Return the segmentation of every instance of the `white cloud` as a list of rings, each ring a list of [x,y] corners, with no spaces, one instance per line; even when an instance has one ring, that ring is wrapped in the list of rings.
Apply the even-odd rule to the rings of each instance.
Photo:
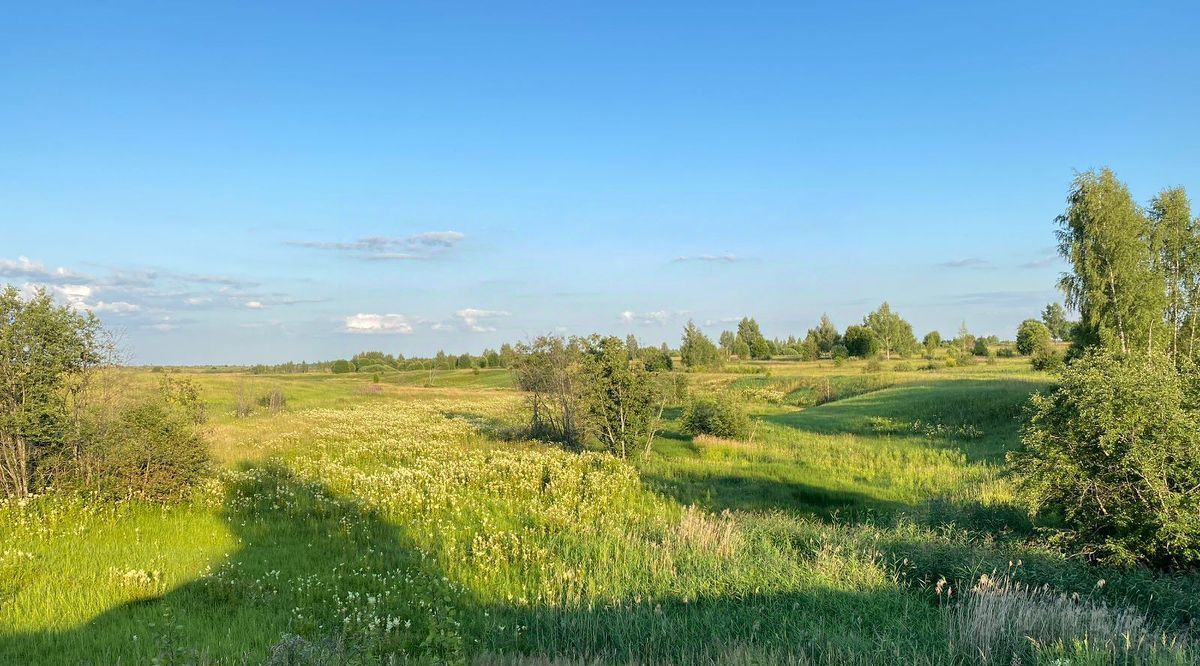
[[[286,244],[300,247],[348,252],[361,259],[374,260],[414,260],[427,259],[450,250],[466,237],[464,233],[448,230],[424,232],[405,237],[372,236],[350,241],[291,241]]]
[[[374,314],[360,313],[345,318],[343,324],[343,330],[352,333],[376,333],[407,334],[412,333],[413,328],[405,315],[395,314]]]
[[[646,324],[663,325],[673,320],[686,313],[682,311],[670,311],[664,310],[639,313],[627,310],[620,313],[619,317],[622,322],[628,324],[636,323],[639,324]]]
[[[496,330],[494,323],[495,319],[510,316],[507,311],[487,310],[472,308],[466,308],[457,311],[454,316],[461,321],[465,328],[472,332],[488,332]]]
[[[185,304],[194,306],[206,304],[212,302],[212,298],[207,296],[203,297],[190,297],[185,300]]]
[[[244,304],[246,308],[259,310],[264,309],[265,305],[261,302],[256,300],[248,301]]]
[[[141,309],[138,305],[123,301],[117,301],[109,302],[100,301],[88,308],[95,312],[110,312],[116,314],[125,314],[137,312]]]
[[[48,281],[75,280],[82,280],[84,276],[76,274],[62,267],[51,270],[46,269],[44,265],[25,256],[20,256],[15,260],[0,258],[0,276],[29,278]]]

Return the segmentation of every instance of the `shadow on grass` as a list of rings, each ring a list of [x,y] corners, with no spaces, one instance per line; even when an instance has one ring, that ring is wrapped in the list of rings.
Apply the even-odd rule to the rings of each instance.
[[[146,591],[142,598],[114,608],[80,626],[66,630],[0,635],[0,663],[31,664],[251,663],[302,664],[385,663],[416,657],[420,663],[449,663],[477,660],[507,662],[523,655],[663,663],[691,663],[719,658],[731,649],[773,654],[833,655],[838,662],[861,658],[867,662],[906,661],[921,655],[940,630],[940,615],[929,604],[899,590],[851,592],[821,588],[765,593],[745,588],[689,599],[673,596],[625,598],[611,607],[561,607],[516,603],[485,603],[448,580],[436,559],[422,553],[401,529],[355,502],[337,497],[321,485],[302,481],[277,464],[242,469],[243,479],[230,485],[222,514],[241,547],[210,573],[169,591]]]
[[[672,470],[668,472],[647,472],[642,475],[647,488],[687,505],[695,505],[713,512],[727,510],[760,511],[778,511],[844,522],[859,522],[880,514],[891,515],[911,507],[902,503],[877,498],[857,491],[836,489],[756,475],[748,470],[746,474],[713,473],[687,470]]]
[[[862,436],[898,435],[928,439],[932,443],[955,446],[966,454],[969,462],[1001,462],[1007,451],[1017,444],[1025,406],[1031,393],[1047,385],[1036,381],[959,378],[933,381],[890,388],[804,410],[763,416],[770,423],[817,434],[850,434]]]

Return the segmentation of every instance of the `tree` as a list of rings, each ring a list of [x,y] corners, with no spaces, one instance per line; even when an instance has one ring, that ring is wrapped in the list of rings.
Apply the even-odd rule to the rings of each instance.
[[[898,353],[905,354],[916,345],[911,325],[891,310],[890,305],[885,301],[877,310],[867,315],[864,319],[864,326],[870,329],[879,343],[879,348],[884,354],[886,358],[890,359],[892,353]]]
[[[879,351],[879,342],[872,330],[864,326],[855,325],[847,328],[843,337],[843,344],[849,355],[862,358],[870,357]]]
[[[1041,315],[1042,321],[1054,339],[1060,341],[1066,340],[1070,334],[1071,323],[1067,318],[1065,309],[1058,303],[1051,303],[1044,308]]]
[[[609,452],[625,458],[637,443],[649,436],[655,416],[655,395],[645,371],[628,360],[629,350],[618,337],[593,335],[581,341],[581,403],[591,429]]]
[[[1090,558],[1121,564],[1143,562],[1166,567],[1195,565],[1200,559],[1200,425],[1183,388],[1184,382],[1167,355],[1157,354],[1121,358],[1105,347],[1084,352],[1062,375],[1061,385],[1052,395],[1033,394],[1031,419],[1022,437],[1022,450],[1009,456],[1021,493],[1033,512],[1059,525],[1057,540],[1071,550]]]
[[[1164,284],[1165,324],[1169,338],[1164,345],[1172,358],[1178,360],[1181,349],[1181,332],[1189,311],[1194,304],[1197,287],[1197,274],[1200,269],[1200,242],[1196,221],[1192,219],[1190,204],[1183,187],[1164,189],[1152,200],[1149,211],[1152,259],[1158,279]],[[1189,330],[1185,339],[1189,355],[1194,341],[1194,331]]]
[[[839,332],[828,315],[823,313],[820,319],[818,326],[810,331],[814,335],[818,350],[822,354],[826,354],[831,352],[833,348],[840,340]]]
[[[637,360],[647,372],[661,372],[673,370],[673,361],[668,350],[664,348],[646,347],[637,352]]]
[[[805,339],[799,346],[798,352],[802,360],[810,361],[818,359],[821,353],[820,348],[819,336],[816,330],[810,330]],[[829,351],[832,352],[832,346]]]
[[[1028,356],[1042,350],[1051,349],[1051,333],[1047,326],[1041,322],[1033,319],[1027,319],[1021,323],[1018,329],[1016,339],[1016,347],[1019,353]]]
[[[625,344],[628,354],[629,360],[632,360],[638,357],[639,345],[636,336],[630,332],[626,338]]]
[[[350,361],[344,359],[340,359],[333,362],[331,366],[331,372],[335,374],[340,374],[351,373],[356,371],[355,365]]]
[[[719,337],[719,345],[721,350],[727,358],[728,357],[736,353],[734,350],[737,340],[736,334],[731,331],[726,330],[721,333]]]
[[[988,342],[986,338],[977,338],[973,347],[972,353],[977,356],[988,356],[989,350]]]
[[[79,451],[79,400],[90,372],[106,361],[106,347],[102,339],[99,321],[90,313],[82,314],[68,306],[57,306],[50,295],[40,288],[26,301],[16,288],[9,286],[0,292],[0,493],[22,498],[38,490],[46,479],[41,464],[52,455],[75,456]]]
[[[936,351],[941,345],[941,337],[939,332],[935,330],[927,333],[922,342],[926,352],[927,357],[932,358]]]
[[[957,337],[951,342],[961,353],[966,353],[974,347],[975,337],[970,332],[964,320],[960,325]]]
[[[532,437],[562,442],[569,445],[576,445],[580,442],[581,424],[578,419],[580,396],[580,351],[578,342],[557,336],[542,336],[529,343],[518,344],[514,349],[513,371],[518,388],[526,393],[531,412],[530,433]]]
[[[708,337],[693,323],[690,319],[684,329],[680,351],[681,361],[689,370],[719,368],[722,361],[720,352]]]
[[[737,338],[748,347],[750,359],[769,359],[771,355],[771,349],[770,344],[763,335],[756,321],[752,318],[744,318],[738,323]]]
[[[1060,254],[1071,263],[1073,272],[1063,276],[1059,283],[1068,305],[1080,313],[1082,330],[1076,333],[1076,340],[1084,344],[1103,344],[1126,354],[1132,349],[1153,349],[1156,327],[1162,329],[1165,288],[1148,240],[1152,232],[1150,221],[1134,202],[1125,184],[1118,181],[1110,169],[1090,171],[1078,175],[1073,182],[1066,211],[1057,218]]]

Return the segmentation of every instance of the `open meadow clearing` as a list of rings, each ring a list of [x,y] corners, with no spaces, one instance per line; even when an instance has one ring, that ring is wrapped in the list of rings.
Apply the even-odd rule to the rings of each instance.
[[[509,663],[538,658],[567,663],[769,663],[943,663],[1068,658],[1070,663],[1191,662],[1190,627],[1200,604],[1200,576],[1093,567],[1035,545],[1029,520],[1015,505],[1003,469],[1004,453],[1015,445],[1027,397],[1051,381],[1019,359],[928,372],[898,361],[866,374],[863,362],[771,362],[760,371],[698,374],[694,383],[734,391],[752,414],[752,434],[739,440],[683,435],[674,409],[650,454],[629,460],[514,438],[528,417],[506,370],[438,372],[383,375],[262,375],[174,372],[197,380],[209,415],[205,430],[219,469],[190,502],[165,506],[129,500],[114,504],[47,496],[5,502],[0,513],[0,663],[332,663],[381,661]],[[286,408],[235,417],[235,394],[278,389],[287,397]],[[119,370],[131,387],[152,386],[159,372]],[[812,390],[823,391],[829,401],[813,406]]]

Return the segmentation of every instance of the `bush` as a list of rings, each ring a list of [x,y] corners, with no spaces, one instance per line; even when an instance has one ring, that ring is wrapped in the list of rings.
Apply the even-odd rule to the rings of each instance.
[[[879,358],[873,357],[868,360],[863,368],[863,373],[877,373],[882,371],[882,363]]]
[[[1170,360],[1162,357],[1120,359],[1101,349],[1083,353],[1063,374],[1061,386],[1051,395],[1033,395],[1030,422],[1022,435],[1023,450],[1009,456],[1021,493],[1034,513],[1057,524],[1056,541],[1073,552],[1094,559],[1120,564],[1145,563],[1166,567],[1200,564],[1200,497],[1194,490],[1200,486],[1200,422],[1188,404],[1182,380]]]
[[[913,370],[913,365],[905,361],[897,363],[893,366],[893,370],[897,372],[908,372]]]
[[[1014,348],[1010,346],[1004,346],[997,351],[997,356],[1004,358],[1014,358],[1017,354]]]
[[[286,398],[280,389],[276,388],[266,394],[258,398],[257,402],[259,406],[266,408],[272,413],[277,413],[286,407]]]
[[[987,356],[989,353],[989,349],[987,341],[982,338],[977,338],[973,347],[973,354],[977,356]]]
[[[1049,371],[1055,371],[1061,369],[1064,364],[1064,356],[1059,352],[1049,348],[1036,350],[1031,360],[1031,364],[1034,370]]]
[[[749,418],[739,404],[727,395],[694,397],[686,406],[682,417],[684,433],[693,436],[703,434],[730,439],[741,439],[749,434]]]
[[[1040,321],[1029,319],[1021,323],[1018,329],[1016,343],[1017,350],[1023,355],[1033,355],[1042,350],[1047,350],[1051,348],[1051,334],[1048,328]]]
[[[331,366],[331,371],[335,374],[341,374],[355,372],[355,365],[348,360],[340,359],[333,362]]]
[[[850,355],[848,349],[845,345],[839,344],[833,347],[831,351],[831,355],[834,360],[845,359]]]
[[[121,410],[112,422],[93,428],[83,467],[83,482],[85,487],[106,497],[115,498],[135,497],[153,501],[167,501],[185,498],[207,470],[209,462],[206,446],[196,426],[194,415],[186,409],[160,398],[132,405]]]

